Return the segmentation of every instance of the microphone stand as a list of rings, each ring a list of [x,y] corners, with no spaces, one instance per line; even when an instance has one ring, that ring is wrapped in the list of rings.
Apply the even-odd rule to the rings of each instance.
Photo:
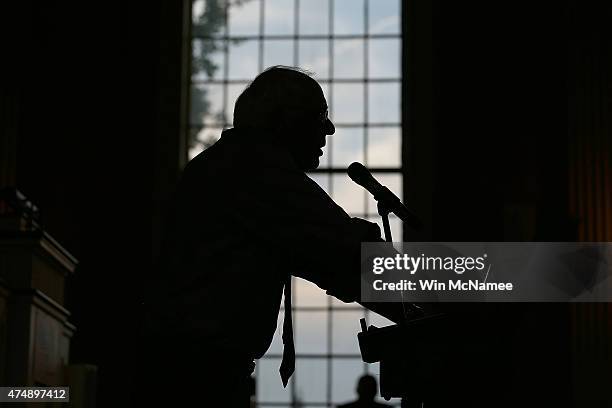
[[[389,213],[391,212],[383,200],[377,200],[377,207],[378,213],[382,218],[384,233],[386,242],[393,242],[389,219]],[[423,317],[424,315],[423,311],[415,304],[403,302],[403,292],[400,292],[402,297],[402,308],[407,322],[399,322],[400,325],[408,322],[412,317],[415,318]],[[404,398],[401,399],[401,408],[414,406]],[[362,331],[367,331],[365,319],[361,319],[360,324],[361,322]],[[418,403],[419,407],[423,407],[424,403]]]
[[[384,233],[386,242],[392,242],[392,235],[390,227],[389,218],[389,213],[391,212],[387,206],[386,206],[382,200],[377,201],[377,205],[378,213],[382,218]]]
[[[389,215],[390,211],[388,206],[384,202],[383,200],[378,200],[377,203],[378,214],[382,217],[383,226],[385,238],[385,241],[392,243],[392,233],[390,228]],[[407,303],[403,301],[403,292],[400,292],[402,299],[402,308],[404,312],[404,315],[407,321],[410,320],[410,316],[422,317],[424,314],[420,307],[412,303]]]

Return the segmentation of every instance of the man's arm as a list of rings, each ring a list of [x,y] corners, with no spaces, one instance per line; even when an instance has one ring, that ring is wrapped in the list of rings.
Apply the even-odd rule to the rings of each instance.
[[[300,171],[278,171],[270,167],[257,176],[261,183],[251,184],[238,191],[236,199],[243,201],[245,206],[253,209],[249,214],[235,214],[241,218],[241,224],[247,224],[255,238],[270,242],[270,247],[277,251],[291,273],[314,283],[331,295],[345,302],[360,301],[361,281],[360,255],[362,242],[382,241],[379,227],[375,224],[356,218],[352,218],[340,207],[313,181]],[[401,303],[379,303],[361,302],[363,306],[397,323],[405,318],[405,310]]]

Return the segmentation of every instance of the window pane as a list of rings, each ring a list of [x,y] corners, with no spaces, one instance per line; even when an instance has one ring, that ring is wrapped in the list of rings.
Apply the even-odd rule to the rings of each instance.
[[[369,112],[369,121],[372,123],[400,123],[400,87],[399,82],[396,83],[370,83],[369,86],[368,106]]]
[[[333,361],[332,366],[332,402],[335,404],[346,403],[351,402],[356,400],[358,396],[356,392],[357,384],[360,377],[365,373],[364,368],[364,363],[357,358],[355,359],[338,359]]]
[[[190,108],[190,123],[196,125],[207,123],[221,124],[224,122],[223,109],[223,85],[200,84],[198,85],[192,85],[191,89]]]
[[[328,303],[328,295],[326,295],[325,291],[320,288],[316,285],[300,278],[294,278],[295,298],[293,302],[295,307],[310,306],[326,307]]]
[[[353,309],[357,308],[358,309],[362,307],[359,304],[355,302],[345,303],[333,297],[332,298],[332,306],[334,309],[338,308],[342,309],[342,308],[346,309],[347,308]]]
[[[328,0],[308,0],[299,2],[299,34],[312,34],[327,35],[329,32],[329,5]]]
[[[295,343],[296,353],[301,354],[318,354],[327,352],[327,321],[328,317],[326,311],[319,312],[317,311],[300,311],[298,310],[294,312],[295,334]]]
[[[360,320],[364,315],[363,311],[332,311],[332,353],[353,354],[358,355],[360,352],[357,337],[358,332],[361,330],[360,325]]]
[[[368,57],[369,59],[369,73],[372,78],[391,78],[400,79],[400,66],[401,44],[399,39],[372,39],[369,43]]]
[[[264,40],[264,69],[268,68],[275,65],[287,65],[292,66],[294,63],[293,40]]]
[[[257,400],[267,402],[290,402],[290,397],[291,383],[294,379],[291,378],[287,388],[283,388],[278,370],[281,363],[281,358],[264,358],[256,361],[256,376]]]
[[[403,234],[402,230],[403,224],[401,220],[396,216],[394,214],[390,214],[389,218],[391,231],[392,233],[392,238],[394,242],[402,242],[403,240]]]
[[[332,156],[332,166],[334,167],[347,168],[351,163],[356,161],[362,163],[364,158],[364,132],[363,128],[344,128],[340,127],[336,129],[336,133],[328,139],[331,143],[333,153]]]
[[[192,26],[196,26],[205,10],[205,0],[193,0],[192,3]]]
[[[334,77],[343,79],[346,78],[363,78],[364,72],[364,40],[359,39],[355,40],[351,39],[352,40],[334,40]]]
[[[191,141],[197,143],[201,144],[202,148],[208,148],[218,140],[221,136],[222,128],[218,127],[204,127],[200,128],[192,128],[192,137]]]
[[[370,0],[369,11],[369,30],[370,34],[374,34],[389,33],[396,34],[400,33],[400,17],[401,13],[399,0]]]
[[[357,215],[365,213],[365,197],[366,191],[360,186],[356,184],[345,175],[332,175],[332,182],[333,192],[332,197],[336,203],[342,207],[346,212],[352,215]]]
[[[327,374],[327,365],[328,363],[326,359],[302,359],[298,358],[296,361],[296,370],[294,375],[296,383],[296,399],[299,399],[302,403],[317,402],[326,402]]]
[[[371,167],[401,167],[401,127],[372,127],[368,129],[367,165]]]
[[[389,326],[394,324],[392,321],[375,313],[371,312],[372,313],[368,313],[367,323],[368,327],[371,325],[373,325],[379,328]]]
[[[220,137],[222,130],[220,127],[192,127],[190,130],[188,144],[189,146],[188,157],[189,161],[201,152],[214,144]]]
[[[230,41],[229,50],[229,78],[233,79],[252,80],[258,74],[258,41],[254,40],[235,40]]]
[[[193,36],[204,36],[208,37],[213,36],[223,35],[225,27],[225,5],[223,1],[213,0],[197,0],[193,2],[192,9],[192,32]]]
[[[265,0],[264,21],[264,33],[267,34],[285,35],[294,33],[294,0]]]
[[[315,181],[325,192],[329,194],[330,180],[330,175],[328,174],[309,174],[309,177]]]
[[[246,84],[233,84],[227,85],[228,90],[227,91],[226,116],[228,125],[233,123],[233,112],[235,103],[237,99],[246,87],[248,85]]]
[[[334,0],[334,34],[364,34],[364,0]]]
[[[193,143],[189,145],[188,154],[188,160],[191,160],[199,154],[204,150],[205,150],[203,145],[198,143]]]
[[[328,105],[330,104],[329,89],[330,86],[329,83],[322,83],[318,84],[320,85],[324,95],[325,100],[327,101]]]
[[[260,4],[259,0],[250,0],[238,3],[232,1],[229,10],[229,23],[228,30],[230,36],[251,36],[259,34],[260,19],[259,15],[260,9]]]
[[[298,65],[303,68],[314,73],[314,79],[322,79],[329,78],[329,40],[299,40],[299,60]]]
[[[284,311],[285,310],[281,309],[278,315],[277,320],[277,324],[273,339],[270,346],[266,352],[266,356],[274,354],[282,354],[283,351],[282,332],[284,317]]]
[[[330,106],[333,112],[332,119],[334,122],[341,123],[363,123],[364,119],[363,84],[333,84],[333,100],[331,106]]]
[[[225,42],[220,40],[201,40],[197,39],[192,41],[192,80],[196,81],[200,81],[208,79],[218,79],[223,77],[224,73],[224,46]]]

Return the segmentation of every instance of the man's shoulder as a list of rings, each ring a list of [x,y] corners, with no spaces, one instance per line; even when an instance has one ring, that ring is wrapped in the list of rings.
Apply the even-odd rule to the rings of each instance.
[[[258,143],[248,139],[251,135],[242,134],[238,135],[229,131],[225,131],[219,140],[196,156],[186,165],[183,174],[205,174],[209,173],[221,178],[225,175],[233,173],[255,175],[259,172],[264,172],[268,171],[298,174],[302,173],[288,151],[282,147],[264,143]]]

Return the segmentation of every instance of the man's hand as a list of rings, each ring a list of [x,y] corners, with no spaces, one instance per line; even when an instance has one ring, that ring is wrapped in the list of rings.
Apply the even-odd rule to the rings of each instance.
[[[378,224],[361,219],[362,218],[352,217],[351,222],[354,227],[359,233],[362,238],[362,242],[380,242],[384,241],[381,236],[381,232],[380,228]]]

